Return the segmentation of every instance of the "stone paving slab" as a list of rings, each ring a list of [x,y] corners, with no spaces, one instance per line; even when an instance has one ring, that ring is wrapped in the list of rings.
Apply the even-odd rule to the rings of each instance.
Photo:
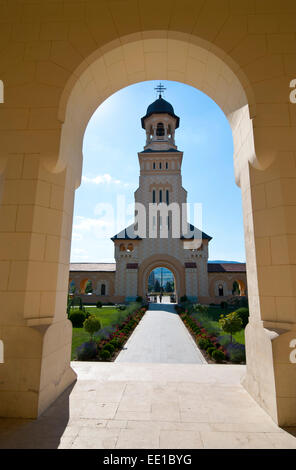
[[[182,321],[176,313],[173,304],[150,304],[149,309],[128,340],[124,348],[117,357],[115,362],[150,363],[175,363],[184,364],[188,363],[197,364],[206,364],[206,361]]]
[[[66,390],[56,402],[37,420],[0,419],[0,448],[103,449],[186,449],[241,448],[245,449],[266,448],[296,449],[296,429],[289,428],[289,432],[278,427],[247,393],[240,383],[241,379],[245,372],[245,366],[234,365],[163,364],[72,362],[72,366],[78,376],[77,382]]]

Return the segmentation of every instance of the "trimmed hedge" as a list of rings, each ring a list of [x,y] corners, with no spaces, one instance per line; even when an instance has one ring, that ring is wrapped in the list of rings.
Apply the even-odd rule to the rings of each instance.
[[[249,309],[244,307],[237,309],[236,312],[238,314],[242,321],[243,328],[244,330],[247,324],[248,324],[249,316]]]
[[[104,346],[103,349],[104,350],[105,350],[109,351],[112,356],[113,352],[114,354],[115,348],[111,343],[110,341],[109,343]]]
[[[226,359],[224,352],[223,354],[223,351],[219,350],[215,350],[214,352],[213,350],[212,357],[215,361],[219,363]]]
[[[101,350],[99,354],[100,359],[104,360],[102,361],[108,360],[112,357],[111,356],[110,352],[106,349],[105,348]]]
[[[201,349],[206,350],[210,347],[214,346],[213,345],[211,341],[207,339],[203,339],[203,338],[198,341],[198,345]]]
[[[83,326],[83,324],[86,319],[86,315],[83,311],[79,310],[77,311],[75,311],[69,315],[69,319],[72,323],[72,326],[76,328],[82,328]]]

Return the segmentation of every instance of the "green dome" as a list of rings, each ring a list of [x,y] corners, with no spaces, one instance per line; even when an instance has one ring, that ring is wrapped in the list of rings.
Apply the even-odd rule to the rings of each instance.
[[[148,106],[146,114],[141,120],[142,122],[142,127],[145,128],[144,122],[146,118],[147,118],[153,114],[168,114],[177,119],[176,128],[180,127],[179,126],[179,117],[175,115],[173,106],[168,102],[165,100],[160,96],[158,99]]]

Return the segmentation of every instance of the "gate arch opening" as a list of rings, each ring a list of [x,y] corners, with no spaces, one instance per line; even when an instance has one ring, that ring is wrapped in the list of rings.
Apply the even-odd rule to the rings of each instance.
[[[149,300],[153,302],[166,303],[175,303],[177,299],[176,294],[176,282],[175,277],[172,271],[166,267],[160,266],[153,268],[148,276],[147,290],[146,290]]]

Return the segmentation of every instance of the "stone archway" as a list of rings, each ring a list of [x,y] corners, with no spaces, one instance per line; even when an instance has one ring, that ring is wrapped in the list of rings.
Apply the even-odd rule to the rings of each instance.
[[[185,295],[185,272],[184,267],[175,257],[171,256],[158,254],[159,255],[154,255],[148,258],[143,262],[141,264],[138,271],[138,283],[139,295],[145,298],[147,291],[149,274],[157,267],[164,267],[170,270],[173,274],[175,279],[176,287],[176,294],[178,299],[183,295]]]
[[[164,21],[170,2],[163,0],[158,31],[148,18],[141,32],[138,26],[129,22],[128,10],[122,17],[121,34],[114,33],[108,28],[100,28],[101,16],[95,17],[98,42],[89,46],[83,36],[71,35],[81,53],[76,57],[71,42],[52,39],[51,47],[38,49],[29,43],[24,61],[24,50],[16,51],[15,42],[7,38],[5,61],[7,80],[13,84],[5,88],[7,102],[3,108],[0,152],[3,181],[1,192],[2,235],[5,251],[1,265],[1,288],[8,307],[1,312],[1,336],[6,352],[4,388],[0,393],[0,415],[5,416],[37,417],[76,378],[70,366],[71,326],[65,317],[74,191],[80,185],[82,160],[82,141],[85,128],[92,113],[107,97],[124,86],[150,79],[170,79],[191,85],[210,95],[226,114],[233,131],[235,176],[242,191],[249,295],[251,314],[246,334],[247,354],[247,371],[245,386],[255,398],[279,424],[295,424],[296,374],[295,365],[289,362],[289,345],[295,334],[294,246],[289,235],[294,232],[295,164],[295,126],[288,109],[289,85],[292,71],[296,73],[293,57],[275,62],[279,51],[285,50],[286,36],[275,35],[270,42],[266,40],[266,33],[257,28],[258,34],[245,33],[238,40],[239,51],[232,45],[237,35],[236,10],[227,13],[233,27],[216,15],[220,27],[213,32],[212,12],[205,15],[200,28],[192,34],[193,25],[189,27],[190,9],[186,21],[175,31],[169,31],[170,21]],[[23,349],[16,358],[13,345],[24,341],[34,352],[34,368]],[[13,373],[17,363],[27,374],[21,377]],[[17,61],[19,73],[15,75],[15,65],[7,57]],[[32,71],[35,58],[38,62],[38,72]],[[231,36],[231,48],[227,39]],[[8,251],[7,238],[11,243]]]

